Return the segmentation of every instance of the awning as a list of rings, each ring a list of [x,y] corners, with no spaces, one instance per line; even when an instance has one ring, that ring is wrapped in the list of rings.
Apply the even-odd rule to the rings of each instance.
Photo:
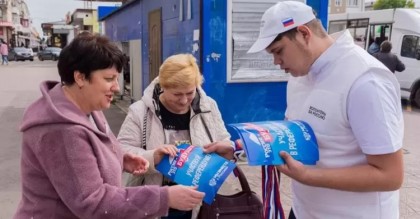
[[[0,27],[13,27],[14,26],[12,22],[2,21],[0,21]]]

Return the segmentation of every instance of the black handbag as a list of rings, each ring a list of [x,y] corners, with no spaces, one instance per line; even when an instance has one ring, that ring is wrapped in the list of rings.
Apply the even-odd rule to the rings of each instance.
[[[231,195],[223,195],[217,194],[213,203],[210,205],[203,203],[200,210],[198,215],[198,219],[257,219],[262,218],[263,208],[262,202],[255,192],[251,191],[247,180],[245,176],[238,166],[234,171],[238,178],[242,187],[242,191],[238,193]]]

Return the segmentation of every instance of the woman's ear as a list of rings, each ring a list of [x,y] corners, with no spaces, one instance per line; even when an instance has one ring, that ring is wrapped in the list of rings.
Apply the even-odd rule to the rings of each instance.
[[[80,88],[82,88],[84,85],[85,79],[85,75],[83,74],[79,71],[74,71],[74,78],[76,85]]]

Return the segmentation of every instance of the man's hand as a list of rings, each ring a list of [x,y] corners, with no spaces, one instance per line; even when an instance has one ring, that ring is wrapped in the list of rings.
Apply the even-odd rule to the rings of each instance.
[[[300,162],[296,160],[290,155],[286,152],[282,151],[281,150],[280,155],[283,159],[285,162],[285,164],[277,166],[276,168],[282,173],[302,183],[305,178],[305,174],[307,173],[307,168]]]
[[[155,150],[153,155],[154,159],[154,164],[156,165],[160,163],[162,159],[165,155],[169,155],[171,157],[175,157],[177,154],[178,150],[176,146],[175,145],[171,145],[167,144],[168,145],[163,145]]]
[[[229,160],[233,159],[233,155],[234,149],[231,141],[217,141],[219,142],[214,142],[203,146],[203,149],[204,153],[210,153],[214,152],[225,158]]]
[[[169,202],[169,206],[172,208],[184,211],[188,211],[191,210],[201,203],[203,198],[204,198],[205,193],[197,191],[197,187],[191,187],[180,185],[169,186],[168,190]]]
[[[127,153],[127,154],[124,155],[123,161],[124,171],[125,171],[134,175],[140,175],[146,172],[148,172],[147,171],[149,167],[149,162],[145,159],[142,157]]]

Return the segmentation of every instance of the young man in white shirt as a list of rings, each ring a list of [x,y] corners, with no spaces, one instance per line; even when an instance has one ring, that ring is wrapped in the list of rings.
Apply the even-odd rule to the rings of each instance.
[[[274,63],[293,76],[289,80],[287,90],[287,103],[286,118],[292,120],[298,119],[308,122],[314,131],[319,145],[320,159],[314,167],[307,167],[285,152],[281,152],[281,156],[287,164],[276,167],[283,173],[292,178],[293,207],[294,216],[299,219],[314,218],[330,219],[343,218],[370,218],[393,219],[399,218],[399,192],[403,179],[403,158],[402,154],[403,124],[399,85],[394,76],[377,60],[355,44],[349,32],[345,31],[329,36],[315,17],[311,7],[296,1],[282,1],[267,10],[262,17],[260,35],[248,52],[258,52],[264,50],[273,55]],[[314,109],[318,113],[311,113]]]

